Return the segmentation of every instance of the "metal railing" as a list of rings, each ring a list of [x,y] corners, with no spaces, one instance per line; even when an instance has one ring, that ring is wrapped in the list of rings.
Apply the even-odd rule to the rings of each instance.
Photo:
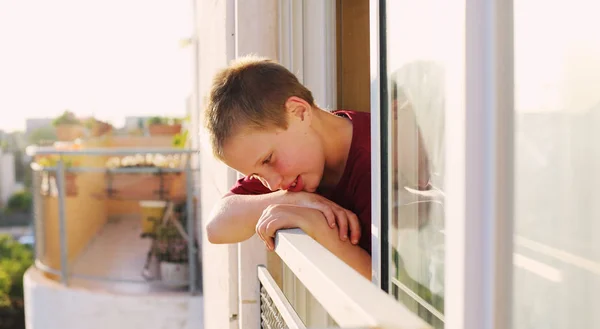
[[[302,329],[306,328],[305,326],[289,302],[268,271],[264,266],[258,266],[258,277],[260,284],[260,299],[261,321],[261,327],[271,329],[285,328],[298,329]]]
[[[32,165],[33,175],[33,197],[36,267],[43,272],[56,276],[64,285],[69,285],[76,279],[98,284],[112,284],[141,283],[168,290],[177,289],[187,286],[191,294],[198,292],[199,278],[198,247],[195,228],[194,173],[197,169],[192,168],[191,161],[197,150],[166,148],[100,148],[73,150],[63,150],[50,147],[29,147],[26,152],[33,157],[56,157],[55,165],[45,167]],[[105,193],[90,195],[90,199],[109,201],[114,199],[110,186],[95,186],[99,184],[110,184],[119,178],[118,174],[128,174],[153,175],[160,178],[159,196],[152,200],[163,199],[164,189],[162,175],[175,174],[183,180],[185,195],[180,198],[179,207],[174,208],[176,204],[168,201],[163,213],[170,213],[155,219],[154,233],[144,235],[136,225],[145,225],[140,221],[133,221],[125,215],[111,221],[107,218],[97,223],[80,223],[67,219],[70,214],[67,210],[81,205],[74,205],[78,200],[69,200],[67,174],[86,175],[93,178],[81,183],[94,185],[95,189],[105,191]],[[114,156],[118,157],[135,155],[176,155],[180,157],[179,167],[171,168],[154,167],[110,168],[98,166],[66,166],[65,157],[103,157]],[[179,263],[187,265],[188,269],[185,281],[164,283],[155,276],[148,276],[148,266],[162,250],[167,257],[175,254],[169,251],[177,252]],[[104,257],[108,264],[115,263],[117,258],[126,263],[130,258],[143,265],[136,274],[131,271],[127,273],[117,272],[117,276],[93,270],[95,263],[85,257]],[[157,238],[156,227],[165,229],[161,231],[168,237],[166,244],[160,244]],[[77,230],[90,230],[86,239],[79,236]],[[55,194],[42,192],[47,191],[55,188]],[[79,245],[76,251],[71,250],[76,243]],[[142,190],[148,187],[141,184],[138,188]],[[56,207],[49,206],[52,201]],[[69,245],[71,238],[74,245]],[[85,208],[77,210],[85,212]],[[57,217],[53,211],[59,212]],[[57,231],[52,230],[56,225]]]
[[[290,229],[277,232],[275,251],[286,265],[338,325],[343,328],[424,329],[431,329],[431,326],[383,291],[373,284],[299,229]],[[267,319],[263,324],[262,328],[301,328],[305,325],[299,322],[299,317],[288,301],[292,296],[284,296],[278,286],[270,277],[267,270],[259,265],[258,275],[261,285],[261,318]]]

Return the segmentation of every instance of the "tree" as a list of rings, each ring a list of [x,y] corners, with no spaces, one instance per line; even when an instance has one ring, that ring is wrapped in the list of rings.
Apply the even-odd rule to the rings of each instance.
[[[6,207],[8,212],[30,212],[32,208],[32,196],[30,192],[26,191],[22,191],[13,194],[8,200]]]
[[[33,252],[27,247],[20,244],[8,235],[0,235],[0,272],[4,272],[8,275],[8,279],[0,274],[0,285],[4,285],[9,284],[9,287],[4,287],[7,291],[0,291],[0,299],[2,299],[3,292],[12,298],[23,298],[23,276],[25,272],[33,263]]]
[[[10,276],[7,272],[2,269],[4,268],[0,268],[0,308],[10,307],[11,303],[9,295],[11,289],[12,283],[11,277]]]
[[[53,126],[46,126],[37,129],[32,132],[29,137],[28,140],[30,144],[41,144],[49,142],[52,142],[57,140],[56,132]]]

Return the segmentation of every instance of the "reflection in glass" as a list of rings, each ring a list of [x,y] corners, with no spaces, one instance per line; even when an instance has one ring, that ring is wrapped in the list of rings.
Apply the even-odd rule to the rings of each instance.
[[[391,120],[391,194],[392,206],[390,236],[392,262],[391,285],[393,294],[422,317],[437,327],[443,326],[444,267],[443,204],[443,161],[443,90],[444,76],[442,67],[432,62],[411,62],[390,74],[389,81]]]
[[[460,95],[464,94],[464,21],[465,3],[461,1],[429,0],[387,0],[386,5],[386,28],[384,32],[386,43],[387,96],[388,107],[380,111],[388,111],[389,124],[389,188],[388,195],[390,202],[388,230],[389,252],[389,285],[391,294],[437,329],[444,327],[445,224],[444,209],[445,123],[452,124],[454,117],[446,118],[448,111],[460,110]]]

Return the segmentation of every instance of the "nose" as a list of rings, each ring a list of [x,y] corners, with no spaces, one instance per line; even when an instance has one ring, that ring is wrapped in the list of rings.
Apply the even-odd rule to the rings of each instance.
[[[283,177],[279,174],[275,172],[269,172],[271,173],[267,173],[267,175],[263,176],[264,180],[263,183],[266,182],[268,188],[272,191],[280,190],[283,179]]]

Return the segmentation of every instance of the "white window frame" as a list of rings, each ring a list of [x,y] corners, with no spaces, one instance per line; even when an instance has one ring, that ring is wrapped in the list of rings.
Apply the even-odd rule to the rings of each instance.
[[[446,164],[446,195],[445,328],[454,329],[503,329],[512,327],[512,297],[514,197],[514,156],[513,135],[514,98],[513,5],[512,0],[465,0],[465,11],[456,15],[465,15],[463,20],[457,20],[457,24],[465,24],[464,56],[460,60],[465,66],[457,73],[464,78],[464,88],[461,94],[447,94],[447,108],[452,111],[452,120],[447,120],[445,138],[447,159]],[[381,224],[381,205],[382,191],[381,158],[381,123],[381,79],[387,79],[387,74],[382,78],[381,61],[387,53],[380,53],[380,12],[386,0],[370,0],[371,42],[371,103],[372,193],[372,251],[373,281],[383,287],[381,269],[384,264],[381,253],[385,247],[381,245]]]
[[[446,132],[447,154],[460,157],[460,161],[447,161],[447,203],[455,203],[447,206],[446,273],[446,328],[483,328],[496,329],[512,327],[512,302],[514,195],[514,151],[513,140],[514,96],[513,5],[512,0],[466,0],[465,53],[465,78],[464,135],[452,133],[447,124]],[[460,180],[450,177],[461,171]]]
[[[295,74],[301,82],[312,92],[316,102],[321,107],[327,109],[336,109],[336,41],[336,32],[335,28],[336,18],[336,8],[335,1],[309,0],[279,0],[279,62]]]
[[[370,34],[370,72],[371,88],[370,92],[371,122],[371,219],[371,236],[372,282],[381,288],[383,288],[381,280],[381,264],[382,266],[381,252],[382,244],[380,239],[381,235],[381,219],[382,211],[381,206],[382,194],[380,182],[382,181],[381,169],[381,131],[380,70],[381,66],[380,59],[380,38],[379,27],[380,21],[379,0],[370,0],[369,8]]]

